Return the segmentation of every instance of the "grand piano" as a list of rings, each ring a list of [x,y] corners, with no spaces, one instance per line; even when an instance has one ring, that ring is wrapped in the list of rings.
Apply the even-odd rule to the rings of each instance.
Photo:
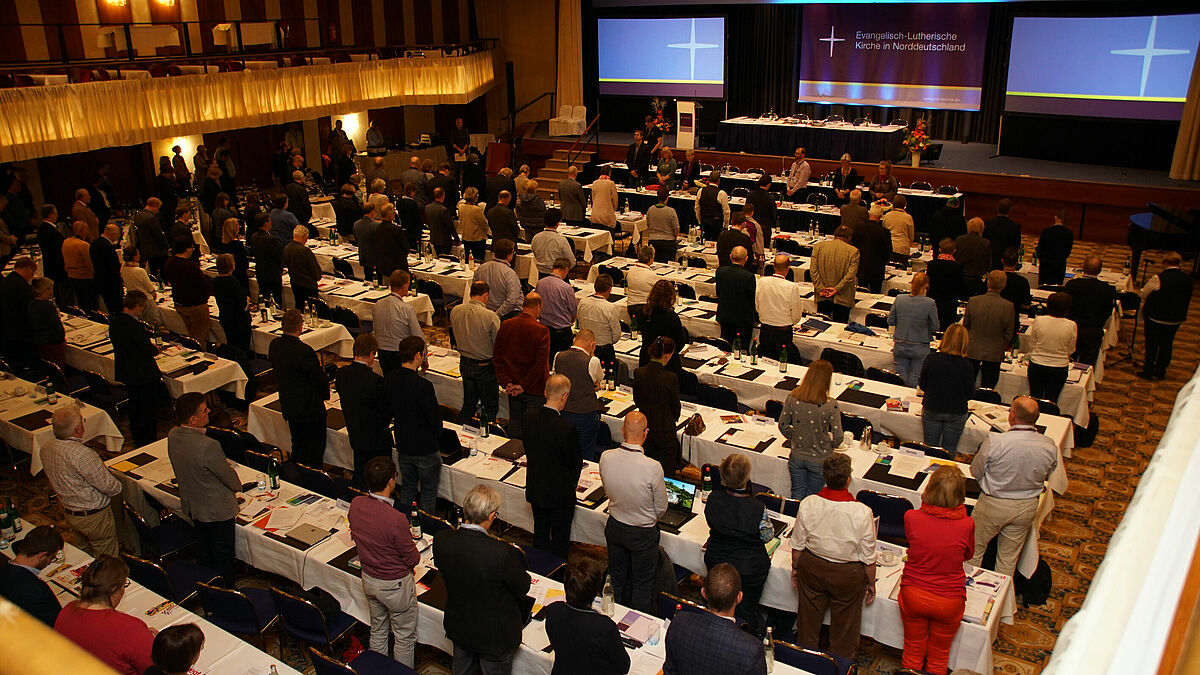
[[[1200,251],[1200,211],[1195,209],[1187,210],[1175,206],[1148,203],[1149,212],[1138,213],[1131,216],[1127,241],[1132,251],[1131,273],[1136,275],[1143,250],[1176,250],[1185,258],[1192,257],[1194,274],[1197,268],[1197,256]]]

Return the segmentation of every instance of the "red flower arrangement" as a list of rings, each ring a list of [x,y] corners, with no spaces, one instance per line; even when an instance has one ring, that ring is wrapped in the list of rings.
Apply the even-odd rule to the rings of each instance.
[[[671,128],[671,124],[663,118],[663,110],[666,104],[667,100],[656,97],[651,102],[651,106],[656,115],[651,125],[661,133],[665,134],[669,132]]]
[[[918,122],[916,128],[908,132],[906,136],[901,143],[913,153],[922,152],[930,147],[931,141],[925,129],[925,121],[922,117]]]

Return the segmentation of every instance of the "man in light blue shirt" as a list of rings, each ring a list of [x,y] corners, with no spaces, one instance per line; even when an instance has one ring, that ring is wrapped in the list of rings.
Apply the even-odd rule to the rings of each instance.
[[[573,336],[570,328],[576,317],[578,302],[574,289],[566,279],[573,264],[571,260],[560,257],[554,261],[552,273],[539,281],[535,289],[542,299],[543,305],[539,321],[549,329],[551,341],[549,359],[552,364],[557,353],[571,347]]]
[[[384,375],[401,366],[397,352],[400,341],[409,336],[416,336],[424,339],[424,333],[414,308],[403,299],[410,293],[410,274],[402,270],[395,270],[389,277],[391,293],[377,302],[374,311],[373,330],[379,346],[378,357]]]
[[[490,289],[486,309],[493,310],[502,320],[520,313],[524,300],[524,295],[519,277],[511,267],[515,252],[515,243],[507,239],[493,240],[493,259],[479,266],[474,272],[473,281],[484,281]]]
[[[566,258],[570,263],[568,269],[573,268],[576,262],[574,255],[574,249],[570,241],[563,235],[557,232],[558,222],[556,209],[549,209],[545,218],[545,228],[533,236],[530,243],[539,273],[543,275],[552,274],[554,265],[559,258]]]

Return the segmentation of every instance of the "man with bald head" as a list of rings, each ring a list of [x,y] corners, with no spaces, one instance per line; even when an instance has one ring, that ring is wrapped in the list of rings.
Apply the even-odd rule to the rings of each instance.
[[[110,223],[103,228],[102,235],[91,242],[89,254],[92,261],[97,292],[104,303],[105,309],[111,316],[121,311],[124,292],[122,278],[120,272],[121,264],[120,257],[117,252],[121,235],[120,229],[117,225]]]
[[[572,382],[566,375],[556,373],[548,378],[545,387],[545,405],[527,410],[523,423],[525,431],[523,440],[528,466],[526,497],[532,508],[534,520],[533,545],[566,561],[569,551],[571,526],[575,507],[575,490],[583,464],[578,434],[575,426],[561,414],[572,393]]]
[[[78,188],[75,193],[75,201],[72,206],[71,217],[73,222],[77,221],[84,222],[87,226],[87,233],[85,240],[90,242],[99,235],[99,219],[90,207],[91,196],[89,191],[85,188]]]
[[[1075,361],[1094,366],[1100,353],[1105,328],[1114,311],[1117,290],[1109,283],[1097,278],[1102,270],[1102,260],[1093,254],[1085,259],[1081,275],[1069,281],[1064,285],[1063,290],[1073,297],[1069,316],[1078,326]]]
[[[581,185],[578,181],[579,167],[571,164],[567,171],[567,177],[558,183],[558,198],[561,204],[562,220],[570,226],[583,226],[587,209],[587,199]]]
[[[313,229],[308,226],[312,216],[312,209],[307,189],[305,185],[304,172],[298,169],[293,171],[291,175],[292,179],[284,188],[284,192],[287,198],[286,210],[294,215],[299,224],[309,229],[311,234]]]
[[[756,278],[754,273],[747,269],[746,262],[749,252],[744,246],[737,246],[731,250],[729,263],[719,266],[715,274],[715,281],[717,297],[717,321],[721,329],[721,338],[733,345],[736,340],[741,349],[748,350],[754,326],[757,321],[755,306]]]
[[[1020,553],[1037,512],[1039,499],[1046,482],[1058,466],[1058,450],[1054,443],[1035,427],[1039,414],[1038,403],[1030,396],[1019,396],[1011,403],[1008,418],[1009,430],[1002,433],[991,433],[971,462],[971,473],[979,483],[982,493],[972,513],[975,523],[975,552],[970,564],[979,566],[991,538],[1000,535],[995,571],[1012,576]]]
[[[496,334],[493,356],[493,363],[498,383],[508,396],[510,417],[508,432],[511,437],[522,438],[523,420],[524,414],[528,409],[542,406],[545,402],[544,391],[549,374],[550,342],[550,330],[538,321],[543,303],[540,295],[535,292],[526,295],[520,315],[502,322]]]
[[[622,429],[623,441],[619,447],[603,452],[600,461],[601,479],[610,504],[605,536],[609,554],[609,571],[618,603],[643,611],[651,611],[659,542],[658,519],[667,511],[667,499],[662,464],[646,456],[643,447],[648,434],[647,416],[638,411],[631,411],[625,417]]]
[[[413,198],[422,212],[430,200],[427,186],[429,178],[421,168],[421,157],[413,155],[409,161],[409,168],[403,171],[399,176],[400,181],[405,185],[411,184],[416,185],[418,189],[413,195]]]
[[[771,268],[772,274],[759,279],[754,299],[761,325],[760,332],[760,355],[774,359],[778,359],[782,351],[787,350],[789,361],[798,364],[800,355],[793,342],[793,326],[800,321],[803,313],[802,296],[800,286],[787,278],[790,268],[790,257],[785,254],[777,254]]]

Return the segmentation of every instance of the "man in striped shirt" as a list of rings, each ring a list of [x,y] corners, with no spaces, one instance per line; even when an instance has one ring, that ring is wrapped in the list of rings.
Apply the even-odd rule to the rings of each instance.
[[[56,410],[51,420],[55,439],[42,447],[41,456],[48,480],[61,501],[68,525],[85,537],[87,547],[94,556],[104,555],[119,556],[120,550],[114,515],[110,508],[111,498],[121,494],[121,485],[105,466],[95,451],[82,444],[82,437],[85,432],[85,424],[78,408],[69,405]]]

